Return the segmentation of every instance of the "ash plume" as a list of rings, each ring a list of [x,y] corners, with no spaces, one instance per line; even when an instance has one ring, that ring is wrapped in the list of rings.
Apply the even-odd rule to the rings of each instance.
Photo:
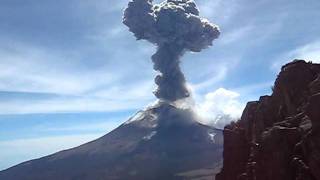
[[[194,1],[192,0],[167,0],[159,4],[153,5],[152,0],[131,0],[124,12],[123,22],[135,36],[138,40],[143,39],[149,41],[157,46],[157,52],[151,57],[154,64],[154,69],[161,73],[155,78],[155,82],[158,86],[157,90],[154,93],[156,97],[163,101],[167,101],[172,102],[184,98],[189,97],[190,95],[186,87],[186,80],[179,66],[180,62],[180,58],[184,53],[186,51],[198,52],[212,45],[212,41],[218,37],[220,33],[218,27],[207,20],[203,18],[199,17],[199,11]]]

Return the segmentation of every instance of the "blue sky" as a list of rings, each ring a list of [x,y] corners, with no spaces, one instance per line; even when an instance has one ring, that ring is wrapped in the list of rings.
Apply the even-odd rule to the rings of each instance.
[[[134,37],[121,22],[123,8],[127,5],[127,0],[67,0],[43,1],[27,0],[1,0],[0,6],[0,169],[5,169],[17,163],[78,145],[103,135],[125,121],[138,110],[155,101],[152,91],[155,87],[153,80],[156,73],[152,69],[150,57],[155,51],[155,47],[144,40],[137,42]],[[295,58],[301,58],[320,63],[320,0],[261,0],[257,1],[245,0],[196,0],[202,16],[219,25],[222,33],[219,39],[214,42],[214,46],[199,53],[186,53],[182,61],[182,67],[199,110],[208,117],[214,117],[221,113],[229,114],[237,118],[247,101],[258,99],[260,95],[268,94],[281,65]]]

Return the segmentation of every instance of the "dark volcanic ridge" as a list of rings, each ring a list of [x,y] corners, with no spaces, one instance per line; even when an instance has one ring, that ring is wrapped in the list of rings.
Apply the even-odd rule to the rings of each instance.
[[[273,88],[273,92],[271,96],[264,96],[260,97],[259,101],[249,102],[246,107],[239,121],[226,126],[224,130],[224,157],[223,168],[220,174],[215,179],[220,180],[320,180],[320,64],[308,63],[302,60],[296,60],[282,67],[281,71],[277,78]]]
[[[213,177],[215,169],[219,168],[222,158],[222,131],[199,123],[195,119],[194,113],[188,109],[180,109],[167,103],[159,103],[142,111],[140,111],[126,122],[108,134],[96,140],[72,149],[59,152],[55,154],[38,159],[26,162],[0,172],[0,179],[7,180],[103,180],[107,180],[117,179],[121,180],[142,179],[183,179],[194,176],[199,177]]]

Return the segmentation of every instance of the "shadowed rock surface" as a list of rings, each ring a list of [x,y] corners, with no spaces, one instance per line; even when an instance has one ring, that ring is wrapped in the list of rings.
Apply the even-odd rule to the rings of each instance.
[[[239,121],[226,126],[223,133],[225,142],[224,147],[224,163],[222,171],[216,177],[217,180],[320,180],[320,73],[320,64],[307,63],[301,60],[296,60],[284,66],[281,71],[276,80],[271,96],[263,96],[257,101],[248,103]]]
[[[213,178],[213,172],[219,165],[222,160],[222,131],[198,123],[194,119],[193,113],[188,110],[182,110],[166,103],[161,103],[140,112],[123,124],[108,134],[96,140],[72,149],[64,151],[42,158],[26,162],[0,172],[0,179],[3,180],[109,180],[117,180],[146,179],[150,180],[157,179],[189,179],[205,177]]]

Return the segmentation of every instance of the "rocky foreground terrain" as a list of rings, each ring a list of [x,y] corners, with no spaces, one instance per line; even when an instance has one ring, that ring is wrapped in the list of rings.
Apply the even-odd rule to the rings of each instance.
[[[224,127],[224,165],[221,171],[216,177],[217,180],[320,180],[320,65],[310,63],[300,60],[296,60],[284,66],[278,76],[274,85],[272,96],[261,96],[259,101],[249,102],[246,107],[240,120]]]

